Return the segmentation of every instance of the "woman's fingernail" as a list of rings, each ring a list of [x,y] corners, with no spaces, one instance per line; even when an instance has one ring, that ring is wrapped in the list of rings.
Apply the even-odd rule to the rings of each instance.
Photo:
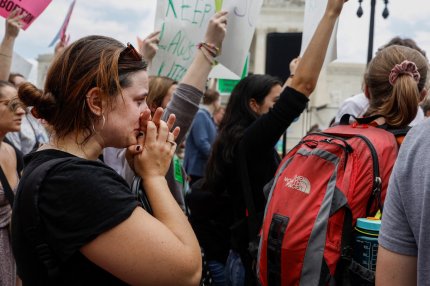
[[[138,153],[141,149],[141,145],[137,145],[136,147],[136,151],[138,151]]]

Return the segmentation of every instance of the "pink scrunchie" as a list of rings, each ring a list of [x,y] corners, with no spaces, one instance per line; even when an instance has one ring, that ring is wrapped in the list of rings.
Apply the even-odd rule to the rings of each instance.
[[[393,87],[396,81],[399,76],[400,75],[405,74],[409,75],[414,78],[414,80],[418,83],[420,79],[420,74],[416,65],[413,61],[404,60],[401,64],[396,64],[394,68],[391,71],[389,77],[389,82]]]

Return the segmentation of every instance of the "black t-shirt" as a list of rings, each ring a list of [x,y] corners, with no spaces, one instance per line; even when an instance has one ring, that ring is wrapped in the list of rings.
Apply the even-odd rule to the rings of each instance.
[[[91,262],[79,251],[81,247],[93,240],[100,234],[112,228],[127,219],[138,205],[127,184],[114,170],[100,162],[80,159],[68,161],[52,168],[46,176],[39,190],[38,207],[43,235],[54,257],[60,266],[60,285],[124,285],[125,283]],[[26,192],[19,186],[12,220],[13,242],[13,251],[16,259],[18,274],[23,281],[23,285],[50,285],[45,268],[38,258],[31,246],[30,239],[23,231],[21,220],[25,218],[25,211],[20,200],[20,192]],[[55,150],[45,150],[30,154],[25,157],[26,166],[23,175],[24,181],[27,173],[48,160],[66,157],[75,157],[70,154]]]

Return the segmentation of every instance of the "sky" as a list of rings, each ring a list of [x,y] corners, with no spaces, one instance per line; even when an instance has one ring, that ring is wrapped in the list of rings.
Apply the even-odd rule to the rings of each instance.
[[[71,36],[71,41],[87,35],[96,34],[114,37],[124,43],[128,42],[135,43],[137,34],[141,37],[148,35],[153,30],[156,4],[156,0],[93,0],[87,1],[77,0],[73,14],[69,24],[68,32]],[[376,0],[374,51],[395,36],[414,38],[419,46],[430,54],[430,20],[430,5],[424,0],[390,0],[388,5],[390,16],[383,20],[382,13],[384,6],[384,0]],[[71,0],[52,0],[52,2],[38,19],[25,31],[21,31],[15,43],[15,51],[25,58],[35,62],[39,54],[52,53],[54,49],[47,47],[58,31],[68,10]],[[363,0],[364,15],[359,19],[356,15],[359,0],[349,0],[344,6],[340,19],[338,34],[338,61],[349,62],[365,63],[367,58],[370,5],[370,0]],[[4,25],[0,25],[0,34],[4,34]]]

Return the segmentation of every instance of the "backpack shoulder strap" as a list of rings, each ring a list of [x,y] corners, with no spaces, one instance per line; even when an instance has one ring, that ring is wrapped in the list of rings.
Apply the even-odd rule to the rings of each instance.
[[[375,120],[383,116],[381,115],[373,115],[368,117],[358,118],[353,115],[349,114],[344,114],[341,118],[339,124],[340,125],[350,125],[349,121],[351,116],[357,123],[362,124],[369,124]]]
[[[394,129],[390,128],[386,125],[382,125],[378,127],[387,131],[391,133],[394,135],[399,146],[402,144],[405,137],[409,131],[412,127],[408,126],[404,128]]]
[[[24,167],[23,153],[6,137],[3,140],[3,141],[12,146],[15,152],[16,156],[17,167],[17,171],[19,178],[21,177],[21,173]]]
[[[38,207],[39,190],[47,174],[55,167],[66,162],[76,161],[80,158],[70,157],[53,159],[43,163],[28,173],[21,180],[18,194],[17,194],[21,207],[20,218],[24,233],[29,240],[33,248],[36,252],[39,258],[46,268],[49,278],[55,280],[59,274],[59,264],[48,245],[44,236],[40,228],[40,219]]]
[[[9,202],[9,203],[12,209],[13,208],[14,200],[15,196],[5,175],[1,167],[0,168],[0,180],[3,187],[4,192],[5,196]]]

